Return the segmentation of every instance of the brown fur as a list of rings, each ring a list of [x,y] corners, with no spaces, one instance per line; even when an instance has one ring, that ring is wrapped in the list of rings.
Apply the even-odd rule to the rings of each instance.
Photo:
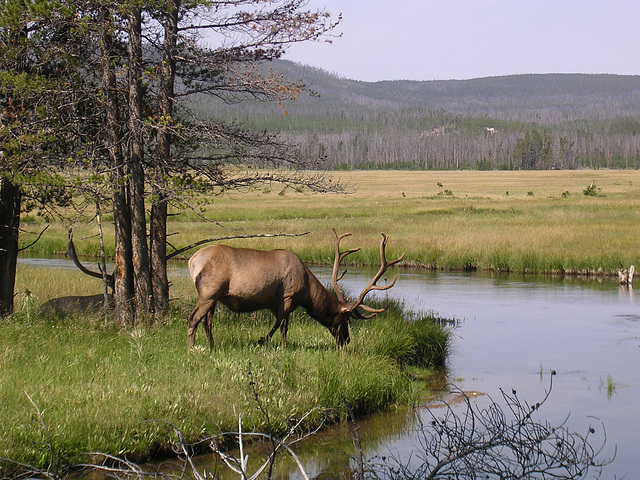
[[[350,315],[346,306],[331,295],[316,277],[312,274],[295,253],[284,250],[264,251],[230,247],[222,245],[213,245],[200,250],[189,259],[189,271],[198,291],[199,301],[189,317],[189,347],[194,345],[196,328],[203,320],[210,346],[214,347],[211,331],[211,318],[218,300],[234,312],[249,312],[265,309],[271,310],[277,321],[264,340],[271,337],[279,327],[282,333],[282,342],[285,346],[289,315],[299,306],[305,308],[308,313],[331,331],[339,344],[349,343],[348,322]]]
[[[51,299],[40,306],[39,312],[43,315],[65,316],[80,313],[99,313],[104,307],[104,294],[100,294],[89,296],[70,296]],[[113,296],[109,294],[108,297],[109,309],[113,309]]]
[[[262,341],[272,337],[276,330],[280,327],[283,348],[286,344],[289,316],[299,306],[304,308],[310,316],[329,329],[339,346],[350,342],[349,325],[350,318],[369,318],[385,309],[375,309],[363,304],[365,296],[372,290],[387,290],[395,284],[395,279],[388,285],[379,288],[376,284],[388,267],[401,261],[404,256],[388,263],[384,254],[388,237],[383,234],[380,246],[381,264],[380,270],[355,302],[346,302],[337,283],[343,275],[338,275],[340,262],[348,255],[357,251],[357,249],[340,252],[339,241],[350,234],[338,235],[333,228],[335,254],[332,282],[338,298],[332,296],[295,253],[285,250],[264,251],[220,245],[205,247],[194,254],[189,261],[190,275],[196,286],[199,296],[198,302],[188,319],[188,343],[191,348],[194,344],[197,326],[203,321],[211,349],[214,346],[211,330],[211,319],[218,301],[234,312],[250,312],[266,309],[270,310],[276,318],[274,326]],[[360,314],[359,309],[366,311],[369,315]]]

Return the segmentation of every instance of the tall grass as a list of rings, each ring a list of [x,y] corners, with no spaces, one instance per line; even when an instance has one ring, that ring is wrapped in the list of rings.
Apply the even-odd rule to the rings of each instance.
[[[269,328],[274,318],[268,313],[235,315],[219,307],[213,326],[215,348],[211,353],[201,331],[193,351],[187,352],[185,319],[192,302],[185,299],[174,303],[166,324],[144,329],[119,330],[108,326],[99,318],[75,317],[56,321],[19,311],[12,317],[0,320],[0,416],[4,428],[0,440],[0,457],[43,467],[51,458],[50,444],[62,464],[88,460],[82,453],[95,451],[126,455],[133,459],[144,459],[169,450],[169,421],[192,440],[235,428],[237,412],[241,412],[246,429],[284,433],[292,421],[317,406],[327,409],[331,418],[340,419],[346,416],[344,399],[359,413],[377,411],[392,403],[415,401],[417,385],[409,380],[406,366],[432,367],[443,364],[448,346],[448,331],[432,324],[432,334],[425,335],[427,320],[414,321],[397,306],[375,321],[355,321],[351,345],[339,349],[329,331],[299,311],[291,319],[287,349],[281,349],[278,336],[271,342],[258,347],[258,340]],[[306,420],[311,424],[320,421],[321,412]],[[269,422],[258,406],[255,396],[269,415]],[[421,353],[436,351],[431,357]]]
[[[377,264],[380,231],[390,235],[388,254],[390,258],[406,250],[408,263],[446,269],[474,268],[540,272],[591,269],[609,273],[620,266],[640,262],[640,237],[637,226],[640,207],[640,171],[584,170],[570,171],[451,172],[447,171],[393,172],[348,172],[331,174],[353,186],[354,193],[348,195],[296,193],[290,190],[279,196],[279,188],[259,189],[229,197],[217,197],[206,213],[224,226],[225,230],[188,212],[180,211],[170,218],[169,231],[177,234],[170,239],[175,246],[184,246],[202,239],[234,233],[312,232],[305,237],[241,240],[228,242],[234,245],[265,249],[286,248],[296,251],[306,262],[330,263],[333,257],[331,227],[354,235],[343,243],[363,249],[347,259],[354,264]],[[66,248],[66,227],[55,223],[30,251],[34,253],[64,252]],[[76,236],[79,254],[96,255],[98,250],[95,227],[89,224],[77,227]],[[601,188],[599,196],[585,196],[582,191],[593,181]],[[31,219],[30,231],[39,233],[38,219]],[[113,246],[112,232],[107,232],[106,245]]]

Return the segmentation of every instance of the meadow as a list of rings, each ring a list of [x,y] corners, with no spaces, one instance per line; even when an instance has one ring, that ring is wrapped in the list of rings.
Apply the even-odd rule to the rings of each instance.
[[[450,332],[431,316],[410,318],[401,305],[395,303],[377,319],[352,323],[352,341],[347,347],[337,348],[329,331],[299,311],[292,316],[287,348],[280,347],[279,335],[263,346],[258,341],[274,321],[268,311],[237,316],[220,307],[213,325],[216,348],[211,352],[201,331],[194,349],[187,351],[185,317],[191,305],[175,301],[166,322],[150,327],[115,329],[98,316],[81,315],[64,318],[43,318],[24,304],[19,314],[0,320],[0,415],[3,432],[0,438],[0,471],[15,472],[16,465],[3,459],[43,468],[98,461],[100,456],[88,454],[95,451],[139,461],[169,454],[178,429],[190,444],[237,428],[238,415],[242,415],[244,430],[284,435],[299,420],[303,430],[315,428],[323,422],[333,423],[346,418],[348,404],[359,417],[395,404],[411,404],[425,393],[424,384],[414,380],[431,376],[434,367],[443,366],[449,347]]]
[[[399,304],[371,321],[354,321],[351,345],[339,350],[328,331],[299,311],[292,317],[287,349],[280,348],[278,334],[268,345],[258,346],[256,341],[271,327],[271,314],[233,315],[219,308],[213,329],[217,347],[210,353],[200,330],[195,351],[186,351],[186,317],[196,300],[195,290],[187,276],[171,273],[171,313],[165,322],[151,327],[119,330],[100,317],[44,318],[37,313],[37,306],[53,296],[99,294],[100,282],[75,271],[18,266],[15,315],[0,320],[0,413],[4,430],[0,438],[0,456],[35,465],[87,461],[83,452],[98,451],[143,459],[169,450],[175,425],[192,441],[235,427],[240,411],[249,429],[285,432],[288,422],[321,405],[334,422],[346,417],[344,398],[361,415],[398,403],[410,403],[426,391],[415,379],[427,377],[431,367],[443,365],[450,347],[450,331],[429,316],[417,320]],[[387,259],[406,251],[406,267],[449,269],[497,269],[543,273],[575,273],[610,274],[639,260],[640,171],[587,170],[583,171],[465,172],[343,172],[330,174],[347,186],[348,194],[315,194],[275,185],[214,197],[206,213],[218,223],[206,222],[190,211],[175,212],[170,221],[171,241],[177,248],[205,238],[239,234],[310,232],[304,236],[234,240],[227,243],[258,248],[287,248],[296,252],[307,262],[330,264],[333,259],[332,227],[354,235],[343,241],[343,248],[363,247],[348,259],[357,264],[378,265],[380,232],[390,235]],[[29,253],[42,256],[65,252],[68,222],[54,222]],[[75,224],[76,247],[87,262],[94,261],[99,247],[94,223]],[[25,229],[35,233],[42,228],[40,217],[25,217]],[[309,425],[319,422],[320,413],[308,419]],[[111,232],[107,231],[106,245],[112,246]],[[257,400],[269,414],[267,419]]]
[[[354,264],[378,264],[379,234],[383,232],[390,236],[387,252],[388,259],[406,251],[405,265],[439,269],[479,269],[542,273],[614,273],[620,267],[639,262],[640,170],[578,170],[574,171],[363,171],[329,172],[330,179],[346,185],[347,194],[317,194],[274,185],[212,197],[204,215],[216,222],[205,221],[190,210],[174,211],[169,224],[170,242],[176,249],[206,238],[265,233],[310,233],[296,238],[263,238],[227,241],[232,245],[263,249],[284,248],[293,250],[306,262],[329,264],[333,261],[332,226],[339,232],[350,232],[354,235],[343,242],[345,248],[362,247],[361,251],[347,258]],[[65,252],[68,222],[56,222],[29,251],[33,255]],[[74,223],[77,249],[80,255],[96,256],[99,250],[95,223]],[[28,231],[38,233],[41,221],[36,217],[29,217]],[[106,246],[112,249],[111,231],[107,231]]]

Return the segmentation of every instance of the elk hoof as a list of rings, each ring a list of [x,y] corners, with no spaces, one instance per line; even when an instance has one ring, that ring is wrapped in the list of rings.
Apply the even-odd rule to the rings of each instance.
[[[264,345],[266,343],[267,339],[266,335],[265,337],[263,337],[259,338],[257,343],[259,344],[257,345]]]

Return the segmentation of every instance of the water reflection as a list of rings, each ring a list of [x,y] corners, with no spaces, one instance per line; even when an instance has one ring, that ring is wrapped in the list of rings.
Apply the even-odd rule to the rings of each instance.
[[[606,425],[610,455],[617,444],[617,461],[605,471],[620,477],[635,471],[637,466],[636,433],[640,424],[640,315],[633,289],[620,287],[615,279],[606,278],[592,279],[573,277],[564,278],[521,275],[400,271],[395,288],[383,294],[401,298],[410,307],[417,310],[432,310],[443,316],[460,320],[455,336],[452,356],[449,363],[450,380],[463,390],[483,392],[497,398],[500,388],[517,389],[521,398],[533,403],[542,399],[548,386],[549,370],[558,371],[552,395],[540,415],[551,423],[560,423],[570,413],[569,425],[573,431],[584,433],[595,423],[592,416],[597,416]],[[369,448],[368,456],[388,451],[402,452],[408,456],[415,445],[407,427],[405,433],[384,441],[382,447]],[[358,292],[367,284],[372,271],[351,269],[343,281],[348,290]],[[313,270],[324,283],[330,283],[330,268],[318,268]],[[388,415],[379,420],[373,418],[368,423],[390,423]],[[329,433],[335,441],[340,432]]]
[[[395,288],[377,295],[390,295],[403,300],[411,309],[436,311],[441,316],[461,320],[454,334],[453,352],[448,365],[450,380],[463,390],[483,392],[496,397],[500,388],[518,390],[520,396],[533,404],[543,398],[548,384],[544,377],[552,368],[558,372],[553,393],[541,414],[551,423],[561,422],[570,413],[570,425],[574,431],[586,432],[595,415],[605,423],[610,447],[617,445],[618,450],[616,462],[606,470],[607,477],[631,475],[637,468],[637,432],[640,427],[640,313],[633,288],[619,287],[617,279],[603,278],[557,277],[505,274],[427,272],[415,270],[397,270],[398,278]],[[339,426],[322,434],[307,446],[296,450],[302,455],[311,476],[323,472],[338,474],[349,468],[349,456],[354,454],[350,426]],[[407,452],[413,447],[407,411],[398,411],[378,415],[362,423],[362,435],[369,455],[388,449]],[[358,292],[369,282],[375,270],[351,268],[341,283],[347,291]],[[33,267],[41,265],[74,268],[71,262],[60,260],[20,259]],[[323,283],[330,284],[331,268],[320,267],[312,269]],[[186,275],[186,265],[176,263],[172,274]],[[294,468],[285,467],[280,478],[295,477]]]

